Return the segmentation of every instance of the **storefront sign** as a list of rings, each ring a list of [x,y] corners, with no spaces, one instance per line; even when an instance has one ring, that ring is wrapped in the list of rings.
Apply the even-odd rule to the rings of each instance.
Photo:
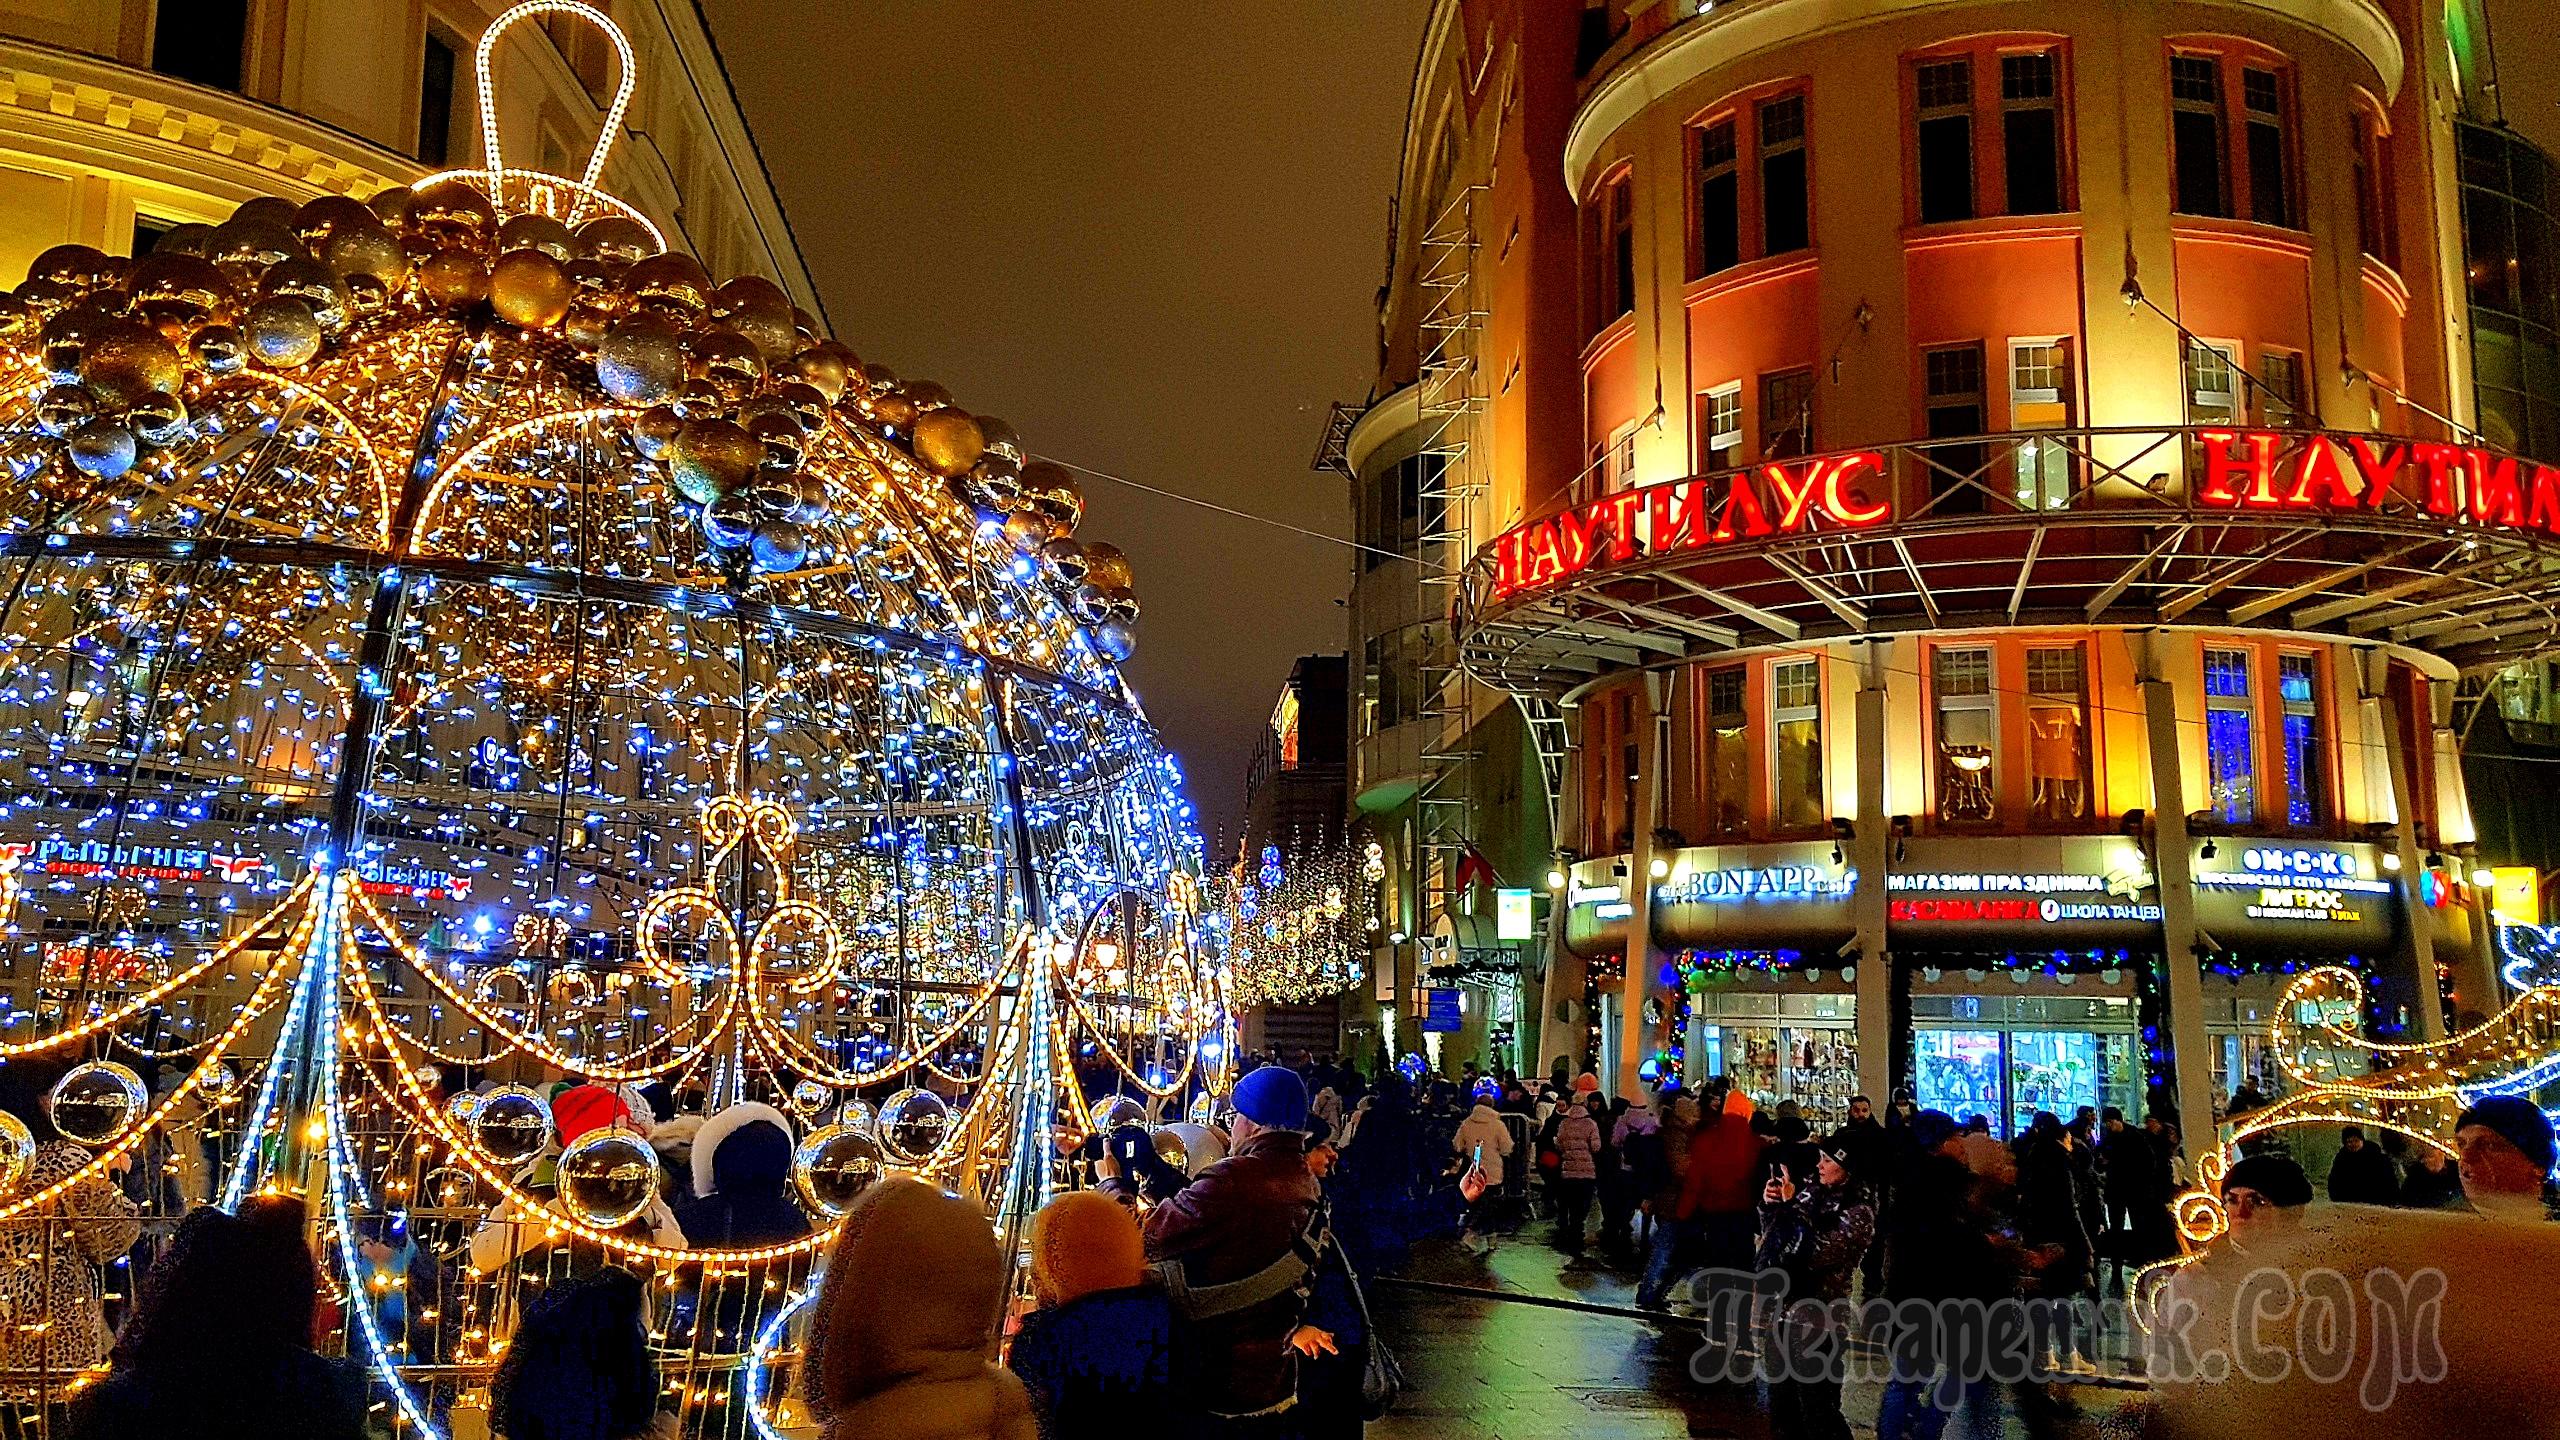
[[[1495,599],[1558,584],[1588,569],[1623,564],[1636,558],[1820,530],[1868,528],[1893,518],[1882,454],[1856,453],[1785,463],[1775,462],[1728,475],[1690,478],[1623,491],[1509,531],[1495,542]]]
[[[2299,842],[2255,842],[2225,838],[2211,843],[2213,853],[2206,856],[2200,843],[2195,863],[2198,925],[2214,943],[2227,950],[2282,955],[2286,950],[2377,955],[2392,946],[2398,923],[2400,885],[2383,872],[2377,848],[2358,844]]]
[[[2500,923],[2510,925],[2537,926],[2542,922],[2539,872],[2534,867],[2492,867],[2493,885],[2490,907],[2493,917]]]
[[[1420,1029],[1427,1033],[1456,1033],[1463,1028],[1462,991],[1455,987],[1435,987],[1423,990],[1425,1005],[1420,1021]]]
[[[469,877],[456,875],[447,870],[383,857],[365,862],[358,869],[359,883],[366,894],[393,895],[422,900],[436,898],[460,901],[468,898],[472,883]]]
[[[1497,939],[1506,942],[1525,941],[1533,938],[1535,930],[1533,893],[1526,888],[1505,888],[1497,891]]]
[[[30,844],[22,842],[0,844],[0,856],[14,862],[13,870],[72,877],[103,877],[185,883],[208,882],[242,884],[251,882],[268,867],[263,857],[227,855],[199,848],[153,844],[118,844],[66,838],[50,838]]]
[[[1831,862],[1831,844],[1827,841],[1689,848],[1670,856],[1669,873],[1654,885],[1653,942],[1665,951],[1791,948],[1813,953],[1834,950],[1854,932],[1850,903],[1859,881],[1858,871]],[[1583,862],[1566,894],[1566,946],[1586,956],[1622,953],[1634,908],[1632,885],[1618,867],[1632,865],[1631,858]]]
[[[68,987],[73,985],[126,986],[154,983],[166,977],[166,967],[160,956],[130,946],[109,944],[89,945],[72,942],[45,942],[40,949],[41,982],[49,987]]]
[[[2139,850],[2122,841],[2091,837],[2052,838],[1930,837],[1903,844],[1904,861],[1886,876],[1888,944],[1898,950],[1986,950],[2010,948],[2069,951],[2157,945],[2162,914],[2151,869]]]
[[[2198,498],[2206,505],[2240,509],[2315,511],[2338,513],[2383,511],[2398,502],[2444,521],[2487,528],[2560,535],[2560,469],[2475,447],[2351,436],[2314,435],[2307,438],[2270,432],[2202,431],[2204,475]]]

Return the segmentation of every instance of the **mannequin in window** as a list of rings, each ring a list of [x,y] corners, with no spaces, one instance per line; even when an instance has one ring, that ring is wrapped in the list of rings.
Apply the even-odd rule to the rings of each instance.
[[[2033,785],[2032,808],[2039,818],[2050,820],[2076,819],[2084,814],[2080,716],[2070,709],[2048,706],[2031,709],[2029,717]]]

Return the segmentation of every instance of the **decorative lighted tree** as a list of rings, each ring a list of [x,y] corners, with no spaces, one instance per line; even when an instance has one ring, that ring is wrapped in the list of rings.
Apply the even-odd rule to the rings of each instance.
[[[1139,613],[1125,556],[1074,536],[1083,507],[1074,477],[935,385],[863,363],[761,277],[719,282],[597,182],[632,89],[629,45],[587,5],[533,0],[493,23],[479,47],[487,164],[370,197],[251,201],[220,226],[180,225],[139,261],[58,246],[0,306],[0,547],[4,552],[0,861],[11,1067],[77,1063],[52,1091],[53,1126],[83,1147],[60,1179],[22,1184],[35,1140],[0,1123],[0,1224],[33,1225],[140,1153],[182,1176],[200,1139],[214,1145],[214,1199],[285,1190],[309,1196],[348,1306],[348,1347],[372,1359],[403,1433],[442,1434],[444,1406],[421,1376],[465,1392],[492,1360],[517,1291],[559,1267],[519,1260],[399,1307],[370,1249],[388,1234],[452,1258],[478,1216],[513,1207],[548,1257],[599,1251],[661,1275],[695,1325],[675,1374],[688,1414],[722,1417],[746,1342],[707,1331],[724,1294],[800,1286],[849,1198],[886,1165],[979,1194],[1013,1227],[1056,1183],[1056,1136],[1087,1114],[1067,1057],[1107,1054],[1133,1093],[1174,1103],[1218,1085],[1228,999],[1198,918],[1200,846],[1175,768],[1120,674]],[[543,1092],[447,1093],[474,1076],[684,1086],[795,1111],[799,1185],[817,1228],[793,1243],[715,1250],[642,1234],[657,1162],[639,1136],[609,1127],[555,1155]],[[602,26],[622,59],[603,139],[578,180],[505,167],[487,90],[490,50],[517,20],[549,12]],[[553,1166],[558,1200],[525,1188],[531,1163]]]

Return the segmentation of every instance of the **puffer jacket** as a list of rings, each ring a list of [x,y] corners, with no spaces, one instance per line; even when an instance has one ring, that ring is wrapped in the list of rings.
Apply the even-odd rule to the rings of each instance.
[[[1006,1263],[986,1216],[975,1204],[911,1177],[887,1177],[869,1186],[850,1208],[835,1243],[812,1319],[802,1378],[803,1391],[823,1440],[1037,1440],[1037,1427],[1023,1383],[989,1358],[1006,1280]]]
[[[1560,1161],[1559,1175],[1561,1179],[1573,1181],[1597,1180],[1598,1176],[1598,1158],[1603,1146],[1598,1124],[1590,1116],[1585,1105],[1578,1102],[1569,1108],[1557,1131],[1556,1146]]]
[[[1171,1429],[1171,1316],[1166,1297],[1151,1285],[1093,1292],[1025,1317],[1008,1353],[1008,1365],[1030,1389],[1043,1440],[1068,1440],[1116,1432],[1136,1437],[1160,1437]]]
[[[1264,1130],[1251,1135],[1149,1213],[1145,1225],[1145,1257],[1156,1265],[1179,1265],[1182,1282],[1191,1289],[1226,1284],[1254,1276],[1289,1254],[1307,1231],[1323,1199],[1318,1181],[1307,1165],[1306,1135],[1292,1131]],[[1188,1407],[1215,1415],[1248,1416],[1283,1405],[1295,1396],[1295,1356],[1285,1342],[1305,1312],[1303,1286],[1231,1312],[1204,1316],[1175,1315],[1174,1371]]]
[[[1459,1125],[1452,1145],[1462,1164],[1471,1157],[1479,1164],[1489,1186],[1499,1187],[1504,1181],[1506,1172],[1505,1157],[1511,1154],[1515,1144],[1509,1127],[1491,1104],[1478,1102]]]

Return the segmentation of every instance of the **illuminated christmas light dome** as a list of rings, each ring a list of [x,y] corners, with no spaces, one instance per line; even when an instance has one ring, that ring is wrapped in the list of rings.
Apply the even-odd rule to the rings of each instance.
[[[718,1294],[797,1286],[853,1190],[885,1166],[975,1192],[1013,1223],[1057,1182],[1055,1135],[1087,1114],[1070,1056],[1099,1056],[1121,1091],[1178,1119],[1188,1096],[1221,1088],[1228,1000],[1196,919],[1201,847],[1175,766],[1121,675],[1139,615],[1126,556],[1076,535],[1084,506],[1072,475],[936,385],[864,363],[761,277],[715,278],[596,182],[632,88],[629,46],[587,6],[536,0],[495,22],[480,42],[484,116],[490,47],[520,17],[567,12],[606,28],[623,61],[603,140],[579,180],[506,168],[491,121],[485,165],[358,200],[251,200],[220,226],[181,225],[138,261],[57,246],[0,305],[0,543],[9,572],[0,612],[0,886],[8,1003],[0,1059],[65,1068],[53,1128],[87,1146],[71,1178],[0,1192],[3,1227],[162,1136],[203,1134],[221,1156],[214,1198],[297,1190],[328,1218],[338,1283],[368,1294],[368,1239],[394,1233],[456,1261],[489,1216],[510,1212],[534,1232],[469,1274],[433,1356],[386,1304],[352,1306],[346,1343],[390,1377],[432,1360],[469,1386],[549,1251],[591,1246],[664,1274],[701,1352],[741,1353],[771,1311]],[[776,1106],[795,1132],[811,1234],[747,1246],[651,1231],[642,1163],[652,1084]],[[549,1085],[606,1086],[605,1127],[576,1138]],[[441,1434],[425,1382],[395,1383],[403,1433]],[[8,1133],[0,1178],[25,1175],[34,1140]],[[480,1078],[524,1082],[456,1105],[453,1090]]]

